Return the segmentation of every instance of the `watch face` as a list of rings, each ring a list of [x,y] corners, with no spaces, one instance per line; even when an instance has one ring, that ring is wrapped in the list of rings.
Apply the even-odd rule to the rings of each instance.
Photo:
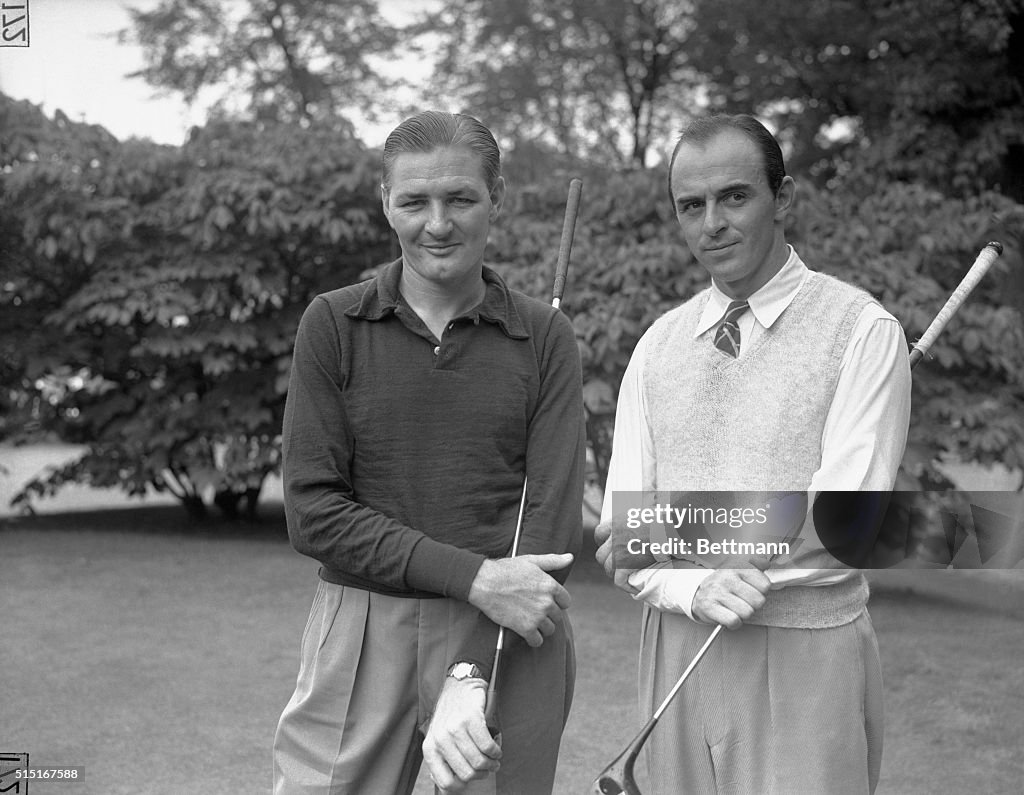
[[[479,670],[475,664],[465,662],[461,662],[453,665],[450,669],[448,675],[452,677],[460,680],[473,677],[478,678],[482,678]]]

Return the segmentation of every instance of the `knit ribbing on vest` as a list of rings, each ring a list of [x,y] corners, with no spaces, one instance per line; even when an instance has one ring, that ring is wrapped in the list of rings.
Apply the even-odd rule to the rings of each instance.
[[[694,337],[696,325],[710,297],[707,289],[660,319],[651,328],[645,364],[645,397],[654,440],[657,491],[805,491],[821,462],[821,444],[826,418],[836,389],[841,361],[857,317],[872,297],[861,290],[824,274],[811,273],[788,308],[737,360],[713,347],[712,332]],[[867,599],[867,584],[861,574],[835,585],[816,587],[794,586],[768,592],[768,601],[749,622],[771,626],[822,627],[849,623],[861,612]],[[796,552],[784,565],[793,568],[835,568],[836,561],[819,548]]]

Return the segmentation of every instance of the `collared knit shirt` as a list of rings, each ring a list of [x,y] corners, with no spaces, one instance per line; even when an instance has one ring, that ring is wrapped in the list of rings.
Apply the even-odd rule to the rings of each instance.
[[[482,561],[507,555],[513,538],[524,476],[530,475],[520,554],[579,552],[584,448],[580,363],[571,322],[554,308],[509,289],[496,273],[484,267],[485,296],[479,305],[451,322],[437,340],[400,294],[401,259],[370,280],[318,296],[306,310],[297,334],[283,433],[285,505],[290,539],[297,550],[320,561],[322,579],[396,596],[467,598]],[[476,649],[457,658],[488,665],[496,629],[492,623]],[[567,569],[552,574],[564,581]]]

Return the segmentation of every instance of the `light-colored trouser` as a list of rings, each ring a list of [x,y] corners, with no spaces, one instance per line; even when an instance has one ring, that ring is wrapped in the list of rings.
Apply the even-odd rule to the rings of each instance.
[[[823,629],[792,629],[749,625],[721,632],[668,708],[645,746],[652,795],[721,793],[759,795],[863,795],[874,792],[880,773],[883,729],[882,681],[877,642],[867,610],[849,624]],[[644,720],[649,719],[713,629],[681,615],[645,608],[639,674],[640,705]]]
[[[476,628],[478,610],[455,599],[414,599],[393,597],[320,581],[302,638],[300,666],[296,688],[280,719],[274,743],[274,795],[393,795],[412,792],[422,760],[421,741],[450,663],[462,639]],[[551,791],[560,740],[572,699],[575,665],[571,628],[566,617],[538,650],[524,644],[506,645],[499,682],[502,758],[499,772],[471,785],[465,792],[535,795]]]

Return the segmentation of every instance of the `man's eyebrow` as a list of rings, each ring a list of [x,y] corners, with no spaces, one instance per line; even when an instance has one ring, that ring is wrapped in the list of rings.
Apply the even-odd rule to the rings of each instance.
[[[746,181],[736,181],[715,189],[714,194],[717,198],[734,192],[743,191],[749,191],[754,189],[754,185]],[[705,194],[690,194],[680,194],[675,200],[676,205],[681,205],[693,201],[702,201]]]
[[[434,192],[424,187],[412,186],[410,187],[394,188],[394,195],[407,199],[426,198]],[[478,196],[481,192],[479,188],[467,182],[456,184],[442,190],[443,195],[447,196],[464,195],[469,194]]]
[[[716,195],[721,196],[734,192],[741,191],[750,191],[755,187],[752,183],[741,181],[737,181],[717,190]]]
[[[695,194],[682,194],[676,197],[675,202],[677,205],[681,205],[687,203],[691,201],[699,201],[703,197]]]

